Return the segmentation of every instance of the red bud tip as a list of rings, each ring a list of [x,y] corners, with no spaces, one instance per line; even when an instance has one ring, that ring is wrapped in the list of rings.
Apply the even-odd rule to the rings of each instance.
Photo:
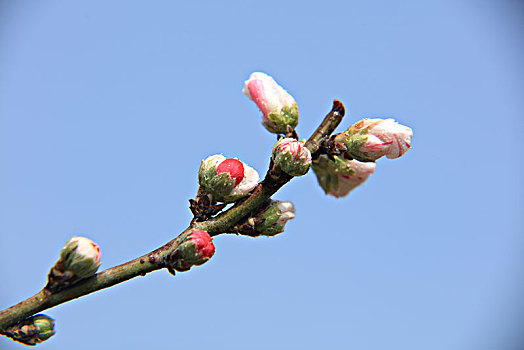
[[[227,159],[220,163],[217,168],[217,175],[225,172],[230,174],[231,178],[235,180],[235,187],[241,182],[244,177],[244,168],[242,162],[236,159]]]
[[[202,258],[211,258],[215,252],[215,248],[212,242],[212,237],[205,231],[198,230],[194,230],[191,234],[190,241],[196,244],[195,252]]]

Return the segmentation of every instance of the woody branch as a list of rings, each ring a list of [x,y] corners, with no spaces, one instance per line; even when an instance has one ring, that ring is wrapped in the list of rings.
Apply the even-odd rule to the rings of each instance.
[[[307,141],[300,141],[295,130],[299,120],[298,106],[294,99],[270,77],[262,73],[253,73],[242,91],[257,104],[263,115],[262,124],[267,130],[281,136],[273,148],[269,169],[261,183],[256,171],[238,159],[216,155],[203,160],[199,170],[199,189],[195,198],[190,200],[190,208],[194,216],[188,228],[175,238],[156,250],[130,261],[97,273],[101,260],[99,246],[85,237],[74,237],[67,242],[60,253],[60,258],[49,272],[47,285],[34,296],[0,312],[0,333],[26,345],[35,345],[50,338],[54,333],[54,320],[46,315],[36,315],[41,311],[165,267],[171,274],[189,270],[192,266],[206,263],[215,253],[212,237],[226,232],[252,236],[272,236],[282,232],[287,221],[294,218],[295,209],[293,203],[271,200],[272,196],[293,177],[305,175],[312,166],[320,185],[328,195],[342,197],[364,182],[375,170],[375,162],[379,157],[397,158],[404,154],[411,145],[412,130],[398,124],[391,119],[365,119],[353,125],[343,133],[332,135],[345,113],[343,104],[335,99],[332,109]],[[224,210],[227,204],[233,204],[229,209]]]

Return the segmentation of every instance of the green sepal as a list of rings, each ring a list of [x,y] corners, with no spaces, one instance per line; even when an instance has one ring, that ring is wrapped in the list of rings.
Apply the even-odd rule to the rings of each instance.
[[[297,103],[295,103],[290,106],[283,106],[280,112],[273,112],[268,114],[267,119],[263,121],[263,125],[265,126],[267,130],[273,133],[286,133],[288,125],[294,128],[298,125],[299,119],[299,112]]]
[[[348,152],[353,158],[358,160],[364,162],[374,161],[374,159],[370,157],[365,153],[360,151],[360,148],[367,142],[368,136],[360,134],[354,134],[348,138],[346,145]]]
[[[284,225],[277,222],[279,218],[282,213],[278,207],[278,202],[274,201],[276,202],[272,202],[266,210],[260,214],[260,218],[265,220],[259,220],[261,223],[255,225],[255,231],[262,235],[269,236],[273,236],[284,231]]]
[[[309,163],[305,163],[300,159],[293,159],[295,158],[292,154],[288,153],[283,153],[277,152],[274,158],[275,163],[286,173],[292,176],[300,176],[304,175],[309,171],[311,164]]]
[[[326,193],[335,192],[337,191],[339,186],[338,181],[339,176],[343,175],[347,175],[349,176],[354,175],[355,171],[350,168],[349,164],[338,156],[334,156],[334,160],[329,159],[326,155],[321,155],[320,157],[312,162],[312,166],[313,170],[317,176],[317,179],[320,185]]]
[[[360,148],[366,143],[368,138],[367,133],[368,128],[352,130],[352,127],[345,132],[340,134],[335,137],[335,142],[341,143],[346,147],[347,151],[346,151],[351,157],[360,161],[364,162],[375,161],[364,153],[360,151]]]
[[[205,166],[201,166],[201,171],[199,171],[199,183],[206,193],[211,194],[214,200],[221,202],[230,202],[234,198],[238,199],[237,196],[231,195],[231,193],[235,185],[235,182],[228,173],[225,172],[217,175],[217,166],[212,166],[206,169]],[[204,164],[204,160],[202,163]]]
[[[70,242],[68,241],[65,246],[61,249],[60,255],[65,271],[72,271],[75,276],[82,278],[86,278],[91,276],[95,274],[100,264],[95,263],[92,258],[88,257],[75,253],[78,246],[78,242]]]
[[[207,257],[202,257],[195,253],[196,249],[196,243],[187,240],[180,245],[177,249],[180,257],[184,262],[193,265],[200,265],[208,261],[210,259]]]

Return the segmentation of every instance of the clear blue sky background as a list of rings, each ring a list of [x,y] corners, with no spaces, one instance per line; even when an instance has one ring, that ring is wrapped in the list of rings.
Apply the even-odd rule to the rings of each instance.
[[[184,230],[191,217],[186,203],[196,192],[199,160],[219,152],[240,158],[265,174],[274,137],[260,126],[260,112],[241,92],[244,80],[255,70],[270,73],[292,93],[301,107],[300,136],[308,137],[337,98],[345,102],[348,112],[343,128],[364,117],[392,117],[414,129],[413,148],[400,160],[379,160],[376,174],[346,198],[337,200],[323,194],[313,174],[294,180],[274,197],[295,202],[298,214],[285,233],[272,239],[222,236],[215,239],[216,253],[210,263],[174,277],[163,270],[47,311],[56,321],[57,334],[39,349],[211,349],[518,350],[524,347],[524,264],[523,185],[524,7],[521,1],[127,1],[0,1],[0,8],[0,308],[7,307],[39,291],[64,242],[73,235],[83,234],[101,244],[104,270],[152,250]],[[20,345],[2,337],[0,349],[22,349]]]

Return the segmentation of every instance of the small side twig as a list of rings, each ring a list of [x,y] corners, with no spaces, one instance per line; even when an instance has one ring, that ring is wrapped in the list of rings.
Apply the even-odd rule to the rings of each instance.
[[[316,153],[319,149],[321,140],[328,136],[332,134],[336,128],[340,123],[345,114],[345,110],[344,106],[341,101],[335,99],[331,110],[326,116],[323,121],[317,129],[308,140],[306,144],[312,155]]]

